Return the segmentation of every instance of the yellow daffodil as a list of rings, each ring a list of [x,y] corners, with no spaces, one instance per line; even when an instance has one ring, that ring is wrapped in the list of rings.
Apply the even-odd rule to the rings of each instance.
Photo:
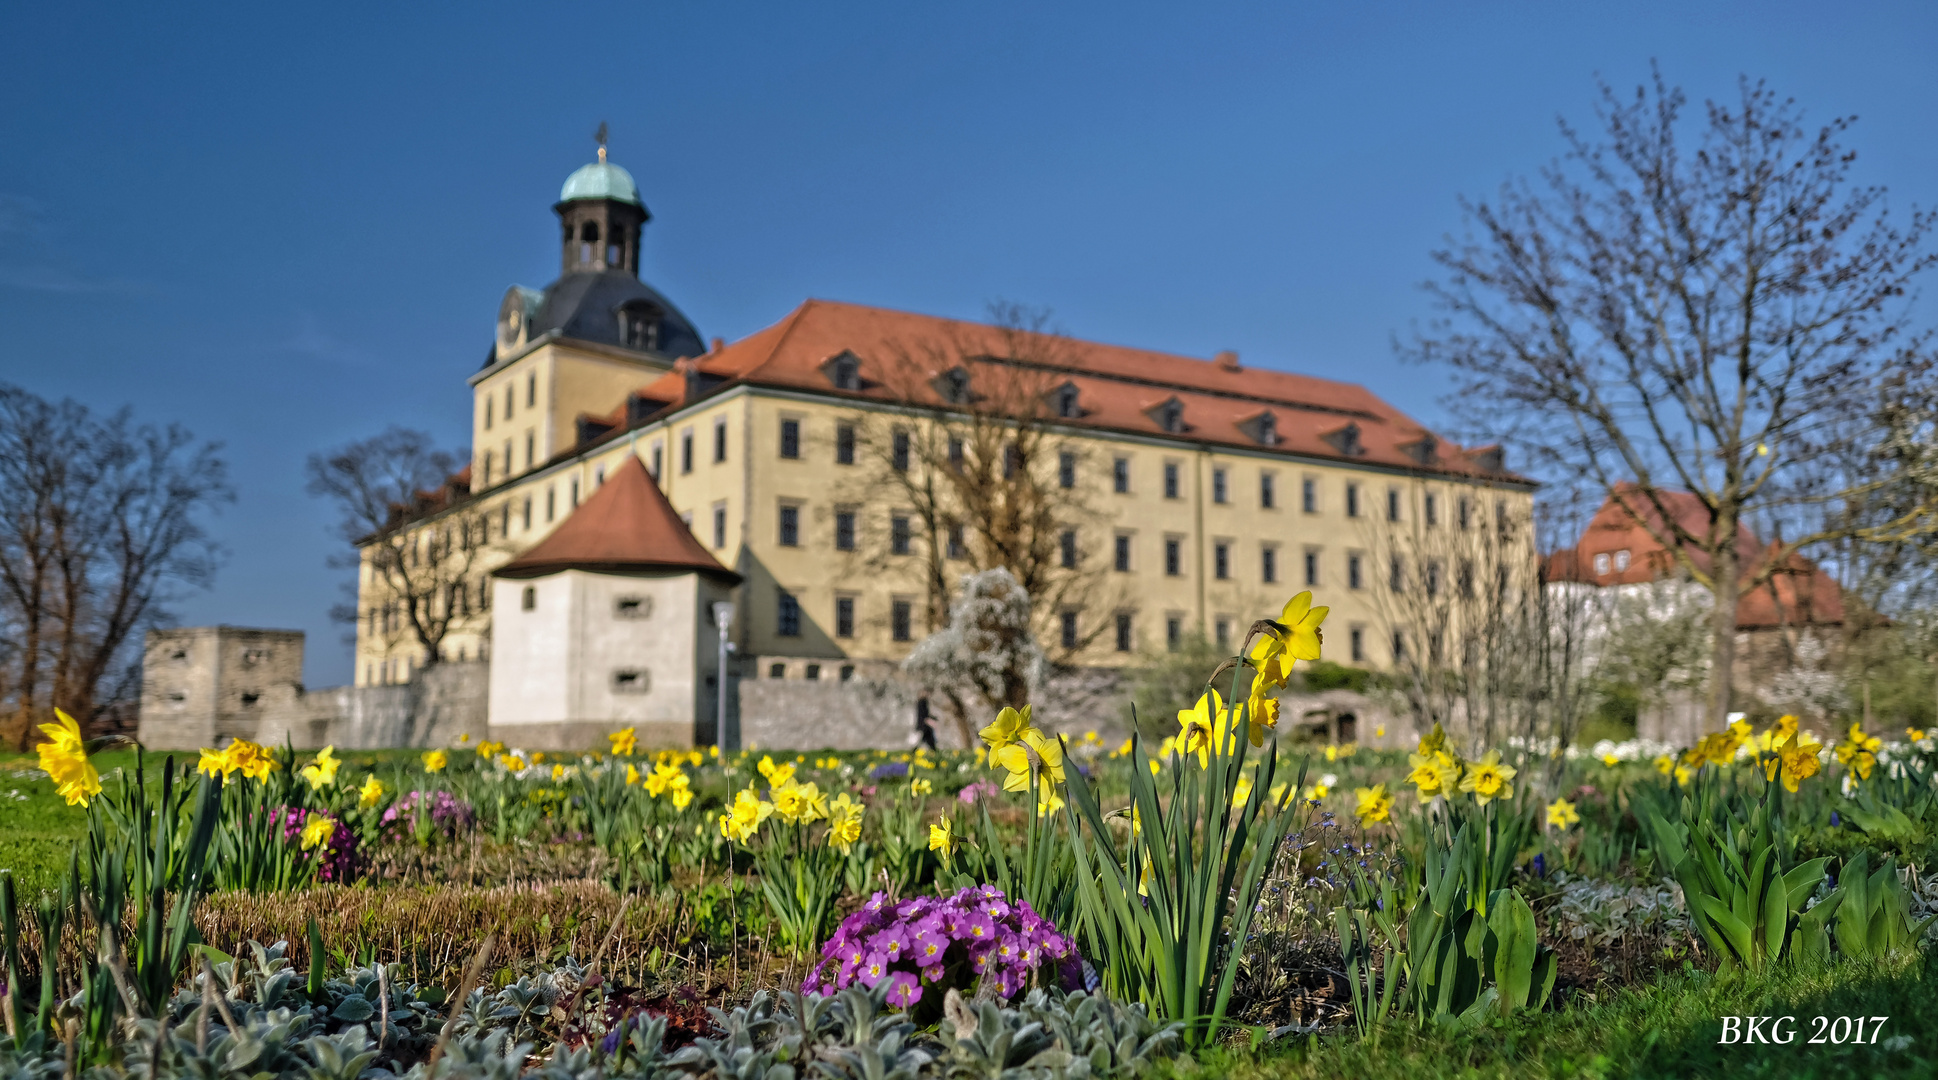
[[[1790,735],[1779,748],[1776,756],[1763,760],[1767,780],[1775,781],[1780,777],[1785,789],[1793,793],[1798,791],[1801,781],[1816,774],[1821,766],[1818,755],[1822,748],[1821,744],[1805,738],[1793,728]]]
[[[366,780],[359,790],[359,806],[365,808],[376,807],[382,800],[386,790],[382,782],[372,774]]]
[[[1266,731],[1275,730],[1280,714],[1281,705],[1277,698],[1264,696],[1264,692],[1267,688],[1263,680],[1254,680],[1253,684],[1245,705],[1245,719],[1247,724],[1249,741],[1253,747],[1262,747]]]
[[[1869,751],[1860,751],[1853,755],[1848,764],[1850,770],[1858,775],[1860,779],[1868,780],[1877,760],[1874,754]]]
[[[1480,760],[1469,767],[1459,786],[1460,791],[1472,794],[1481,806],[1495,799],[1511,799],[1513,795],[1512,780],[1517,773],[1516,769],[1501,762],[1499,750],[1490,750]]]
[[[552,767],[551,774],[551,778],[554,783],[558,783],[564,779],[566,770],[564,765],[555,763]]]
[[[251,779],[263,780],[279,766],[263,746],[246,740],[235,739],[224,751],[229,771]]]
[[[1294,662],[1298,660],[1314,661],[1320,659],[1322,640],[1321,626],[1329,608],[1311,606],[1312,594],[1307,591],[1296,595],[1286,603],[1270,632],[1262,635],[1252,646],[1249,657],[1260,678],[1273,686],[1284,686],[1290,677]]]
[[[527,763],[524,758],[517,754],[500,754],[497,759],[497,764],[506,770],[512,772],[523,772],[527,767]]]
[[[1620,759],[1613,752],[1602,755],[1600,759],[1605,766],[1609,768],[1614,768],[1620,764]]]
[[[1335,744],[1328,744],[1324,749],[1324,756],[1328,762],[1337,762],[1339,755],[1339,747]]]
[[[68,805],[88,806],[91,798],[102,790],[98,772],[88,759],[85,743],[78,722],[64,711],[56,709],[56,723],[39,725],[39,729],[48,739],[37,746],[40,766],[55,784],[57,791]]]
[[[448,756],[444,750],[431,750],[422,755],[423,767],[427,773],[436,773],[446,768],[448,764]]]
[[[1915,727],[1906,727],[1906,734],[1909,742],[1922,742],[1926,735],[1925,730]]]
[[[1053,784],[1040,784],[1038,791],[1037,815],[1042,817],[1055,812],[1063,807],[1064,801]]]
[[[1227,714],[1222,698],[1215,689],[1207,689],[1192,708],[1179,711],[1177,717],[1180,727],[1178,738],[1181,750],[1187,754],[1196,754],[1202,767],[1208,767],[1211,750],[1219,732],[1225,728]]]
[[[911,797],[919,798],[930,795],[933,791],[933,783],[927,779],[918,777],[910,782],[909,789]]]
[[[1305,798],[1314,801],[1326,798],[1330,793],[1330,786],[1323,783],[1309,785],[1304,794]]]
[[[625,776],[625,782],[627,786],[634,786],[640,784],[641,780],[641,775],[636,765],[628,763],[626,767]]]
[[[506,745],[502,741],[489,740],[481,741],[475,749],[479,757],[488,761],[498,758],[506,749]]]
[[[545,753],[538,751],[534,751],[530,757],[531,763],[535,765],[542,764],[545,759]]]
[[[1413,784],[1417,787],[1419,797],[1423,802],[1443,793],[1439,771],[1435,766],[1435,755],[1431,753],[1417,753],[1409,756],[1409,762],[1412,768],[1405,778],[1405,782]]]
[[[1665,776],[1672,775],[1676,768],[1676,761],[1671,755],[1663,754],[1654,759],[1653,764],[1657,772]]]
[[[333,746],[326,746],[317,755],[313,763],[299,770],[299,775],[312,789],[323,789],[333,786],[341,761],[334,756]]]
[[[301,833],[301,850],[311,850],[327,843],[334,833],[336,822],[330,817],[320,814],[312,814],[306,821]]]
[[[864,805],[852,799],[844,792],[834,797],[829,806],[829,821],[828,844],[846,856],[860,837],[861,826],[865,810]]]
[[[1546,808],[1546,820],[1549,825],[1564,831],[1578,823],[1580,818],[1575,804],[1563,798],[1558,798]]]
[[[1031,718],[1032,706],[1026,704],[1021,710],[1011,707],[1002,708],[993,723],[981,730],[980,735],[992,752],[1020,740],[1023,732],[1032,729]]]
[[[628,727],[608,734],[612,754],[616,756],[631,756],[636,752],[638,743],[635,727]]]
[[[1384,823],[1390,819],[1394,803],[1394,797],[1388,793],[1384,782],[1370,787],[1355,788],[1356,803],[1355,816],[1363,823]]]
[[[746,844],[758,830],[759,826],[775,812],[774,805],[760,799],[753,787],[737,792],[733,803],[719,818],[721,832],[727,839]]]
[[[1442,727],[1437,721],[1430,732],[1422,736],[1417,747],[1417,753],[1421,755],[1430,755],[1443,749],[1445,745],[1446,737]]]
[[[952,819],[945,816],[929,827],[929,850],[937,852],[945,858],[949,858],[955,849],[955,841],[952,830]]]

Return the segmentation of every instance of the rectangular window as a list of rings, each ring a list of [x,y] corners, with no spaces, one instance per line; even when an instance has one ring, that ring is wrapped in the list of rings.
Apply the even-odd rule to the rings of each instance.
[[[1128,613],[1117,613],[1115,621],[1115,651],[1127,653],[1132,651],[1132,616]]]
[[[1391,644],[1392,657],[1395,662],[1403,662],[1406,656],[1405,640],[1401,631],[1395,629],[1392,633]]]
[[[713,463],[721,463],[727,461],[728,447],[728,435],[727,422],[723,417],[715,421],[713,429]]]
[[[1177,538],[1166,538],[1164,559],[1166,576],[1180,576],[1182,571],[1181,540]]]
[[[1127,534],[1118,534],[1114,539],[1115,543],[1114,552],[1114,567],[1117,572],[1131,572],[1131,536]]]
[[[909,469],[910,459],[910,441],[909,434],[903,430],[895,430],[892,435],[891,452],[891,460],[892,468],[896,471],[905,472]]]
[[[1358,484],[1350,483],[1346,486],[1346,516],[1356,518],[1360,516],[1359,497],[1360,489]]]
[[[694,441],[693,432],[689,429],[682,433],[680,440],[680,470],[682,474],[691,473],[694,463]]]
[[[855,460],[855,428],[850,424],[839,424],[836,429],[836,463],[843,465],[853,465]]]
[[[1060,536],[1060,560],[1062,568],[1073,569],[1078,566],[1078,554],[1077,533],[1073,530],[1064,530]]]
[[[1364,662],[1364,630],[1359,627],[1352,627],[1349,634],[1349,643],[1350,659],[1355,662]]]
[[[571,506],[575,508],[579,505],[580,499],[580,485],[577,476],[570,479],[569,489]]]
[[[1306,513],[1318,513],[1317,481],[1313,478],[1308,477],[1302,479],[1301,488],[1301,501],[1302,511]]]
[[[777,635],[784,637],[797,637],[801,635],[800,620],[800,607],[797,598],[785,589],[778,591],[777,606]]]
[[[853,597],[842,596],[836,598],[835,611],[835,632],[837,637],[850,638],[854,636],[854,609],[855,601]]]
[[[897,599],[892,602],[891,611],[891,633],[894,641],[905,642],[912,640],[912,603],[907,600]]]
[[[714,505],[712,518],[713,528],[713,546],[717,549],[724,549],[727,544],[727,509],[724,503]]]
[[[1214,577],[1219,580],[1229,580],[1229,545],[1225,542],[1215,542],[1214,547]]]
[[[1180,648],[1182,636],[1182,618],[1172,614],[1166,618],[1166,645],[1168,651],[1176,652]]]
[[[1062,451],[1059,455],[1059,466],[1058,475],[1060,488],[1069,489],[1076,487],[1077,455],[1071,451]]]
[[[506,401],[505,418],[509,421],[514,416],[515,392],[515,386],[511,385],[507,385],[506,390]]]
[[[1428,560],[1423,569],[1423,586],[1428,597],[1437,597],[1440,589],[1441,570],[1439,560]]]
[[[1118,457],[1113,460],[1113,489],[1115,493],[1130,493],[1130,463],[1128,458]]]
[[[855,549],[855,527],[856,515],[853,510],[837,511],[835,518],[835,545],[838,550],[851,551]]]
[[[891,518],[891,553],[897,555],[909,555],[911,548],[911,525],[910,520],[907,516],[896,515]]]
[[[484,427],[487,431],[492,427],[495,398],[487,398],[486,401],[484,416]]]
[[[1260,478],[1260,504],[1263,509],[1275,509],[1275,475],[1269,472],[1263,472]]]
[[[527,389],[527,408],[536,406],[536,377],[535,372],[528,374]]]
[[[651,476],[656,480],[661,476],[662,464],[662,446],[656,441],[651,448],[651,462],[649,471]]]
[[[523,500],[522,507],[522,529],[529,531],[532,525],[532,520],[533,502],[530,496],[526,496]]]
[[[1434,494],[1428,493],[1423,496],[1423,510],[1424,524],[1428,526],[1437,526],[1437,499]]]
[[[535,460],[535,437],[534,433],[528,431],[525,442],[526,458],[528,471],[533,467]]]
[[[548,523],[552,522],[555,518],[556,491],[554,487],[548,486],[546,491],[545,514],[545,521]]]
[[[1221,617],[1214,621],[1214,635],[1217,648],[1226,649],[1230,647],[1231,627],[1231,620]]]
[[[1277,581],[1277,548],[1268,545],[1262,549],[1262,580],[1269,585]]]
[[[1320,554],[1315,550],[1309,550],[1304,553],[1304,578],[1306,587],[1317,587],[1319,583],[1319,576]]]
[[[800,508],[795,505],[782,505],[779,509],[779,545],[789,547],[799,546],[799,528]]]
[[[1348,558],[1348,586],[1352,589],[1359,589],[1363,587],[1362,560],[1360,554],[1350,554]]]
[[[1223,468],[1214,468],[1212,472],[1212,492],[1214,504],[1225,504],[1228,500],[1228,477],[1227,470]]]
[[[1074,610],[1065,610],[1060,613],[1061,646],[1066,649],[1077,649],[1080,640],[1079,631],[1078,612]]]
[[[800,422],[795,419],[782,419],[780,427],[780,457],[787,459],[798,459],[800,455]]]
[[[1403,592],[1404,587],[1404,569],[1403,562],[1397,555],[1389,560],[1389,590],[1395,593]]]
[[[947,527],[946,556],[951,559],[965,559],[968,555],[966,548],[965,533],[964,527],[958,523],[952,523]]]
[[[1401,518],[1401,493],[1396,489],[1389,488],[1387,495],[1387,517],[1390,522],[1398,522]]]
[[[1462,496],[1457,503],[1457,511],[1458,527],[1464,531],[1469,529],[1471,520],[1471,504],[1469,498]]]
[[[1166,462],[1163,467],[1163,494],[1166,499],[1179,499],[1180,484],[1179,479],[1179,465],[1174,462]]]

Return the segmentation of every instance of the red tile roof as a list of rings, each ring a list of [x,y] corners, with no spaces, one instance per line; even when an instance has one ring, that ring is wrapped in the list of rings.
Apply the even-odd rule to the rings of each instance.
[[[946,408],[947,402],[932,383],[945,367],[960,365],[969,369],[972,388],[1002,386],[1005,372],[1032,371],[1044,389],[1069,383],[1077,387],[1080,415],[1056,423],[1259,449],[1256,420],[1265,411],[1274,414],[1274,449],[1289,453],[1524,483],[1524,478],[1488,467],[1485,448],[1467,450],[1440,438],[1357,384],[1238,365],[1235,355],[1206,360],[1114,345],[1010,332],[993,326],[837,302],[809,300],[776,324],[689,362],[708,392],[738,383],[868,400]],[[669,402],[660,412],[687,404],[689,385],[683,370],[666,374],[635,393],[642,398]],[[837,390],[825,365],[846,351],[860,359],[860,390]],[[1183,433],[1165,431],[1156,407],[1175,397],[1182,406]],[[613,433],[628,427],[625,404],[594,420]],[[1020,339],[1033,354],[1022,364],[996,362]],[[1359,453],[1347,453],[1340,433],[1357,428]],[[1435,448],[1430,460],[1423,460],[1422,444]]]
[[[1546,580],[1578,582],[1603,586],[1646,583],[1679,573],[1677,560],[1644,523],[1660,525],[1662,517],[1633,484],[1619,485],[1590,521],[1576,547],[1554,552],[1546,558]],[[1736,615],[1739,630],[1815,624],[1839,625],[1844,617],[1841,589],[1835,580],[1804,557],[1792,553],[1765,584],[1740,596]],[[1658,493],[1671,518],[1686,532],[1700,536],[1709,530],[1709,511],[1698,496],[1690,492],[1664,491]],[[1764,546],[1747,525],[1739,523],[1736,544],[1738,562],[1745,578],[1764,569],[1775,556],[1777,545]],[[1699,567],[1708,568],[1708,554],[1691,548],[1688,555]],[[1597,556],[1608,556],[1608,572],[1596,573]],[[1628,555],[1626,567],[1619,567],[1622,552]]]
[[[544,540],[495,571],[496,576],[518,578],[539,576],[567,569],[610,571],[657,570],[691,570],[738,582],[739,576],[723,566],[701,545],[667,501],[638,458],[629,454],[593,493]]]

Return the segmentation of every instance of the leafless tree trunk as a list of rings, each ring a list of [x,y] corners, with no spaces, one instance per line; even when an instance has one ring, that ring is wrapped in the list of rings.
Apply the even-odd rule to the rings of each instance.
[[[394,428],[383,433],[307,459],[308,493],[334,501],[340,513],[336,534],[356,549],[332,559],[332,564],[369,573],[374,581],[371,606],[360,612],[354,604],[335,613],[341,620],[360,621],[386,651],[407,640],[420,648],[424,668],[441,663],[443,639],[454,628],[489,606],[489,587],[481,573],[493,534],[489,515],[466,499],[469,487],[454,474],[466,453],[438,450],[426,433]]]
[[[17,387],[0,385],[0,537],[0,636],[9,642],[4,689],[14,737],[23,748],[34,726],[60,707],[87,724],[129,695],[138,683],[139,665],[130,654],[129,641],[168,618],[165,605],[188,588],[206,587],[212,580],[220,553],[199,522],[204,511],[233,498],[216,444],[200,443],[180,427],[137,426],[126,409],[98,418],[76,401],[49,402]]]
[[[1737,598],[1767,581],[1795,552],[1843,539],[1869,543],[1930,534],[1938,525],[1928,500],[1861,521],[1840,513],[1845,502],[1890,485],[1889,478],[1828,472],[1821,466],[1885,436],[1881,400],[1891,380],[1918,377],[1898,394],[1930,397],[1925,335],[1910,333],[1905,297],[1914,278],[1933,261],[1920,247],[1933,215],[1914,212],[1900,228],[1885,214],[1882,190],[1852,186],[1845,118],[1808,132],[1797,105],[1746,79],[1735,104],[1710,103],[1692,140],[1684,128],[1684,96],[1658,76],[1629,100],[1603,85],[1596,138],[1562,125],[1569,152],[1538,179],[1505,186],[1496,201],[1464,204],[1477,234],[1434,254],[1448,276],[1427,286],[1444,314],[1405,351],[1415,360],[1449,365],[1457,375],[1457,400],[1471,423],[1527,451],[1537,466],[1559,479],[1619,498],[1689,576],[1712,592],[1710,723],[1719,727],[1731,706]],[[1752,518],[1791,537],[1765,551],[1738,551],[1738,535]],[[1679,518],[1665,496],[1678,488],[1699,496],[1704,520]]]
[[[1038,639],[1054,659],[1068,660],[1106,631],[1105,619],[1079,619],[1082,633],[1070,644],[1060,634],[1062,612],[1112,610],[1107,560],[1081,544],[1066,560],[1064,534],[1098,536],[1102,520],[1088,494],[1095,474],[1077,439],[1066,439],[1058,428],[1059,390],[1075,365],[1070,340],[1048,329],[1046,316],[1011,305],[996,305],[989,325],[920,341],[896,342],[873,370],[900,407],[890,414],[871,413],[860,419],[856,442],[871,466],[856,482],[854,501],[905,508],[920,534],[908,537],[911,548],[919,543],[924,602],[931,630],[946,626],[956,583],[969,575],[1004,568],[1030,598]],[[865,560],[873,571],[892,572],[908,558],[894,553],[892,535],[878,535],[867,545]],[[1066,472],[1077,479],[1066,488]]]

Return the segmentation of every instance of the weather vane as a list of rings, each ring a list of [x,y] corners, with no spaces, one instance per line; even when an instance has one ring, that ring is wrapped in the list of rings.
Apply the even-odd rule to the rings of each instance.
[[[598,159],[601,163],[605,162],[607,154],[608,128],[606,122],[602,121],[595,134],[595,139],[598,144]]]

